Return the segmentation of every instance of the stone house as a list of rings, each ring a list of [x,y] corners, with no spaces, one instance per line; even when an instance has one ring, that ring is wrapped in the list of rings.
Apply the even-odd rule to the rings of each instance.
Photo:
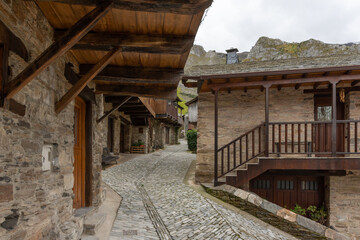
[[[104,111],[107,103],[104,98],[124,96],[161,98],[174,100],[176,96],[176,88],[205,9],[210,6],[212,1],[204,0],[192,1],[188,3],[161,3],[149,1],[113,1],[109,2],[97,1],[28,1],[0,0],[0,239],[80,239],[83,229],[84,216],[77,210],[89,207],[98,208],[104,200],[105,192],[101,185],[101,164],[103,148],[107,146],[109,117],[111,113]],[[119,116],[120,121],[127,125],[132,121],[125,113]],[[113,151],[121,151],[120,144],[113,144]],[[128,136],[132,134],[129,127],[125,132]],[[114,124],[115,131],[119,131],[119,125]],[[132,143],[128,140],[123,150]]]
[[[268,200],[291,209],[297,204],[306,207],[310,205],[323,206],[328,210],[329,216],[327,224],[339,232],[360,238],[360,223],[358,218],[360,195],[360,147],[359,143],[360,97],[359,87],[360,55],[338,55],[334,56],[311,58],[297,58],[282,60],[245,62],[223,65],[193,66],[182,79],[185,86],[198,89],[198,142],[196,172],[196,181],[201,182],[212,182],[216,185],[224,183],[251,191]]]
[[[197,128],[198,112],[198,97],[197,97],[185,103],[188,107],[188,119],[189,125],[188,129],[195,129]]]
[[[141,141],[145,146],[144,153],[151,152],[156,149],[164,148],[165,145],[178,143],[179,139],[179,129],[182,125],[182,118],[178,116],[178,107],[176,102],[167,100],[139,97],[133,97],[115,111],[108,117],[108,139],[107,146],[110,152],[116,154],[123,153],[127,153],[131,151],[131,146]],[[117,102],[121,102],[125,97],[105,97],[105,109],[110,111]]]

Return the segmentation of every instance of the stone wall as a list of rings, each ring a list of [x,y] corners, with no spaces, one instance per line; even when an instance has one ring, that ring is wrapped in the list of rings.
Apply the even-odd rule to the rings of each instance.
[[[73,201],[73,166],[74,156],[73,152],[74,138],[73,130],[74,122],[74,102],[70,103],[58,116],[54,110],[56,101],[60,99],[71,86],[64,77],[64,70],[65,62],[71,62],[77,67],[76,61],[69,55],[62,57],[52,64],[32,81],[13,98],[17,101],[26,106],[26,112],[24,117],[19,116],[0,108],[0,233],[1,239],[78,239],[82,231],[82,219],[74,216]],[[1,0],[0,5],[0,20],[6,24],[11,31],[23,41],[30,53],[30,61],[34,60],[53,40],[53,30],[34,2],[14,1]],[[102,192],[100,184],[101,176],[101,156],[106,137],[103,124],[97,124],[93,120],[92,173],[92,203],[95,207],[101,204],[100,192]],[[44,144],[51,144],[54,148],[54,161],[52,171],[42,171],[42,149]],[[9,64],[11,72],[10,80],[29,64],[14,53],[10,52]],[[97,96],[97,106],[93,106],[93,118],[97,120],[103,113],[102,96]]]
[[[248,90],[246,94],[244,91],[220,92],[218,97],[219,111],[219,123],[218,127],[219,139],[219,146],[223,146],[232,140],[263,122],[264,118],[265,93],[258,90]],[[213,177],[214,147],[214,95],[210,93],[199,93],[198,134],[198,143],[196,173],[196,180],[200,182],[207,182],[212,181]],[[270,88],[269,97],[270,121],[305,121],[314,120],[314,108],[313,95],[309,94],[303,94],[303,89],[296,90],[293,88],[284,88],[280,91]]]
[[[141,141],[145,144],[146,148],[144,149],[146,149],[145,153],[148,153],[148,147],[150,143],[149,142],[149,127],[147,126],[133,126],[132,129],[132,144],[136,143],[140,140]],[[142,127],[142,133],[139,132],[139,128],[140,130]]]

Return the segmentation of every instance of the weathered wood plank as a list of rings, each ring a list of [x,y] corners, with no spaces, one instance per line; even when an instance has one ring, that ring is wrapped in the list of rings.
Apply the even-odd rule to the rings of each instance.
[[[118,48],[110,52],[105,55],[100,61],[100,62],[93,66],[89,71],[89,72],[82,77],[55,105],[55,112],[58,113],[62,111],[66,106],[69,103],[77,96],[92,79],[110,63],[122,49]]]
[[[166,1],[150,0],[113,0],[115,8],[124,10],[137,11],[169,13],[189,15],[192,15],[200,12],[211,6],[213,0],[170,0]],[[62,3],[83,5],[90,6],[95,6],[103,1],[99,0],[40,0],[36,0],[39,2],[57,2]]]
[[[4,108],[16,114],[21,116],[25,116],[26,110],[26,106],[21,104],[16,101],[12,99],[8,99],[10,100],[5,100]]]
[[[103,2],[103,3],[86,15],[81,19],[62,36],[59,40],[55,42],[51,45],[39,56],[8,84],[6,88],[6,98],[11,98],[26,85],[46,68],[59,57],[63,55],[94,27],[99,20],[109,12],[113,5],[112,2]]]
[[[2,107],[4,106],[5,98],[5,87],[7,83],[8,79],[8,60],[9,52],[8,45],[4,43],[2,44],[0,44],[0,107]]]
[[[177,84],[180,78],[183,73],[183,69],[159,68],[152,68],[130,67],[108,66],[93,79],[99,81],[104,81],[122,83],[149,83],[172,84]],[[93,67],[93,65],[80,65],[80,75],[84,75],[87,71]]]
[[[97,120],[97,123],[101,123],[100,122],[111,114],[118,109],[123,105],[129,100],[132,98],[130,97],[126,97],[122,102],[118,103],[109,111],[105,113],[102,117]]]
[[[177,86],[167,87],[148,87],[140,86],[118,85],[103,85],[97,84],[95,93],[98,94],[102,94],[121,95],[125,95],[143,97],[150,97],[164,99],[175,100],[177,96],[176,89],[177,91]]]
[[[189,50],[192,46],[194,40],[194,36],[186,36],[164,35],[154,35],[136,34],[114,33],[94,33],[92,32],[83,37],[73,48],[74,49],[94,50],[105,51],[109,51],[116,47],[122,47],[124,52],[154,53],[180,54],[184,53]],[[59,31],[61,30],[55,32],[55,38],[57,38],[64,34],[65,31]]]
[[[65,68],[64,75],[69,82],[73,85],[75,85],[80,79],[80,77],[73,71],[71,63],[67,63],[65,66]],[[78,95],[87,101],[91,102],[92,104],[96,104],[96,100],[94,92],[87,86],[85,86],[85,87]]]

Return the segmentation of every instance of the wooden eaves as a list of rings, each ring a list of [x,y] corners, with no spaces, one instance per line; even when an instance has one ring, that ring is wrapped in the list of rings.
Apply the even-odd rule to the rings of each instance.
[[[102,1],[82,0],[78,1],[66,0],[40,0],[35,1],[55,30],[55,42],[34,60],[17,76],[4,87],[5,98],[10,99],[48,66],[61,56],[70,51],[80,65],[80,78],[71,89],[56,104],[56,112],[58,113],[82,91],[90,81],[95,80],[95,93],[110,96],[141,96],[175,99],[177,84],[183,73],[183,69],[205,10],[211,5],[212,0],[174,0],[166,1],[144,0],[125,0]]]

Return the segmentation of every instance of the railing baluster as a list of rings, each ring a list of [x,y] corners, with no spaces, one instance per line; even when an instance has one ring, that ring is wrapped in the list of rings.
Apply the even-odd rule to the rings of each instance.
[[[227,171],[231,170],[230,169],[230,145],[228,145],[227,148],[227,153],[228,157],[227,162]]]
[[[310,151],[314,151],[314,145],[315,147],[314,138],[314,130],[315,126],[312,122],[311,125],[311,146],[312,146]]]
[[[245,161],[249,160],[248,159],[248,134],[246,134],[246,157]]]
[[[234,147],[233,151],[234,157],[233,165],[235,169],[236,165],[236,140],[234,143],[233,149]]]
[[[351,140],[350,135],[350,125],[351,127],[350,123],[350,121],[347,125],[347,131],[348,129],[347,134],[347,151],[350,152],[350,138]]]
[[[272,124],[272,151],[274,154],[275,150],[275,124]]]
[[[357,145],[358,140],[357,137],[357,122],[355,122],[355,152],[358,152]]]
[[[307,154],[307,149],[308,151],[307,146],[307,123],[303,124],[305,125],[305,142],[304,140],[305,144],[305,151]]]
[[[252,157],[256,156],[255,155],[255,133],[253,129],[252,134]]]
[[[279,124],[279,129],[278,130],[279,134],[278,139],[279,140],[278,147],[278,153],[281,153],[281,140],[282,142],[281,137],[281,124]]]
[[[298,151],[300,154],[301,150],[301,144],[300,146],[301,142],[301,125],[302,124],[298,123]]]
[[[285,151],[287,154],[288,150],[288,124],[285,124]]]
[[[240,145],[239,149],[240,151],[239,150],[240,154],[240,166],[242,163],[242,136],[240,139]]]
[[[224,173],[224,148],[220,151],[222,152],[221,159],[221,175],[225,174]]]
[[[258,140],[259,144],[259,153],[261,153],[261,136],[262,130],[261,132],[262,128],[261,126],[258,130],[259,134],[258,138],[259,136],[259,142]]]
[[[291,139],[292,145],[292,153],[294,153],[294,124],[291,124],[291,129],[292,141]]]

